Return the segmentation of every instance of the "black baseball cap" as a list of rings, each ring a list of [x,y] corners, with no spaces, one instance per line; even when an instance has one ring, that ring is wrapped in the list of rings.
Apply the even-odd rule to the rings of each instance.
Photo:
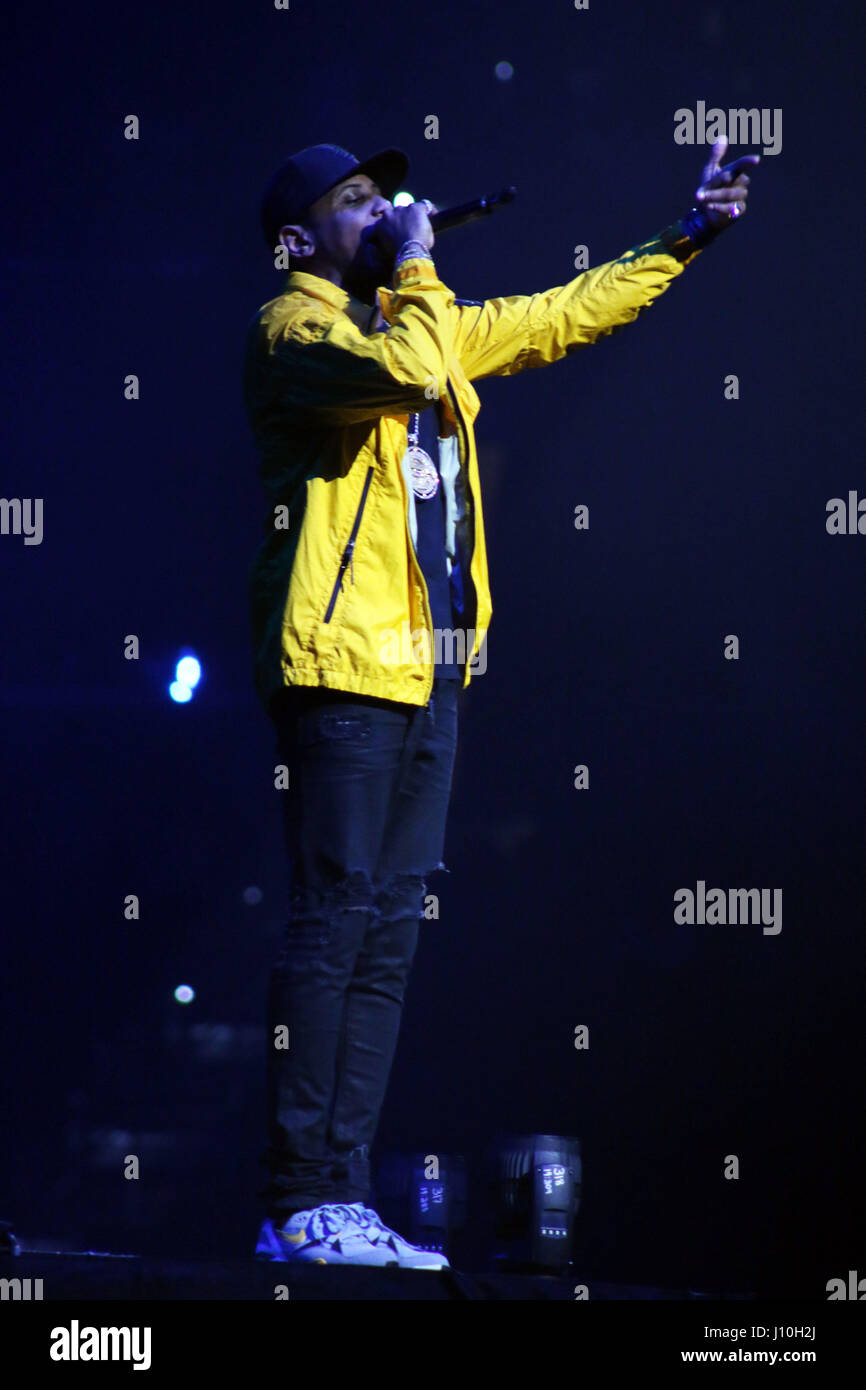
[[[320,144],[300,151],[283,164],[273,175],[266,188],[261,207],[262,229],[269,249],[273,251],[281,226],[300,221],[310,206],[331,189],[354,173],[364,173],[377,183],[385,197],[392,199],[405,178],[409,167],[409,157],[400,149],[388,149],[379,152],[360,162],[351,153],[334,144]]]

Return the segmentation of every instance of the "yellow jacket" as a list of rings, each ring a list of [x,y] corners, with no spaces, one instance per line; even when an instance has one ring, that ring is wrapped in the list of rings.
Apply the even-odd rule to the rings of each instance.
[[[433,681],[432,650],[412,640],[395,647],[389,633],[429,634],[431,622],[427,588],[413,545],[414,504],[403,465],[409,416],[438,396],[455,439],[455,477],[451,480],[452,532],[464,580],[464,624],[468,632],[464,686],[468,685],[492,616],[474,424],[481,405],[472,381],[549,364],[632,321],[666,289],[699,252],[678,221],[644,243],[554,289],[478,302],[460,300],[438,279],[433,261],[421,257],[403,262],[395,271],[393,288],[376,291],[388,332],[367,333],[372,310],[329,281],[297,270],[288,275],[284,293],[261,307],[250,324],[244,373],[245,404],[261,458],[260,475],[269,503],[264,538],[249,572],[256,689],[266,708],[284,685],[322,686],[419,705],[428,703]]]

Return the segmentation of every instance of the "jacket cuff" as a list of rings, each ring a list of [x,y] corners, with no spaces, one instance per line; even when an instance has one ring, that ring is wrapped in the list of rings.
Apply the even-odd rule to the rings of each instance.
[[[394,267],[392,283],[395,290],[418,285],[436,285],[440,284],[432,257],[419,255],[405,259]]]
[[[704,243],[700,241],[697,228],[690,225],[686,217],[671,224],[658,234],[658,240],[665,252],[675,258],[678,262],[685,264],[690,260],[701,250]]]
[[[726,229],[723,224],[715,225],[711,224],[704,209],[693,207],[679,223],[688,238],[696,249],[702,249],[718,237]]]
[[[690,236],[686,219],[681,219],[666,227],[644,242],[631,248],[622,259],[629,261],[639,257],[668,255],[684,266],[698,254],[701,248]]]

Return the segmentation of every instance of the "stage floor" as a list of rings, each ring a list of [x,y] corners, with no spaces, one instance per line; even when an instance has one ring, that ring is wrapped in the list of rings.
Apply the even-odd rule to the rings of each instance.
[[[279,1300],[427,1300],[446,1301],[463,1300],[576,1301],[578,1285],[586,1285],[588,1301],[750,1299],[754,1294],[708,1290],[681,1290],[609,1283],[581,1278],[579,1271],[565,1276],[473,1272],[460,1270],[430,1271],[343,1266],[294,1266],[250,1260],[163,1259],[97,1252],[34,1253],[23,1250],[19,1256],[0,1256],[0,1280],[21,1280],[18,1296],[26,1299],[28,1286],[31,1301],[41,1296],[43,1301],[186,1300],[272,1301]],[[16,1298],[16,1288],[3,1285],[3,1298]]]

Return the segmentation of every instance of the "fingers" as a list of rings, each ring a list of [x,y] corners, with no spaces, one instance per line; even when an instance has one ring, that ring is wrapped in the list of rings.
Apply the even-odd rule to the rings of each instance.
[[[727,166],[721,172],[735,176],[746,166],[753,167],[757,165],[760,161],[760,155],[750,154],[737,159]]]
[[[747,155],[716,171],[709,179],[704,178],[701,185],[701,190],[712,189],[721,189],[732,184],[744,187],[749,184],[749,176],[744,172],[744,168],[754,168],[760,161],[760,156],[754,155]]]
[[[754,168],[760,161],[760,156],[753,154],[740,157],[724,168],[719,164],[728,144],[726,137],[722,137],[714,143],[711,157],[705,167],[701,185],[695,194],[698,205],[706,211],[732,218],[745,213],[747,207],[749,176],[744,170]]]
[[[729,215],[742,215],[747,209],[749,176],[742,172],[730,179],[733,165],[721,171],[717,181],[711,182],[709,186],[698,189],[696,195],[697,204],[706,210]]]
[[[701,204],[706,206],[713,205],[728,206],[734,202],[744,202],[747,196],[745,186],[739,183],[735,183],[731,185],[702,188],[697,191],[696,197]]]
[[[706,183],[718,173],[722,158],[728,146],[727,137],[722,137],[714,142],[709,160],[704,167],[701,178],[702,185]]]
[[[727,207],[734,201],[741,201],[744,206],[749,179],[745,169],[756,167],[760,161],[760,155],[751,154],[740,157],[724,168],[720,167],[719,161],[727,145],[727,140],[722,138],[714,143],[712,157],[705,167],[701,184],[695,196],[702,206]]]

